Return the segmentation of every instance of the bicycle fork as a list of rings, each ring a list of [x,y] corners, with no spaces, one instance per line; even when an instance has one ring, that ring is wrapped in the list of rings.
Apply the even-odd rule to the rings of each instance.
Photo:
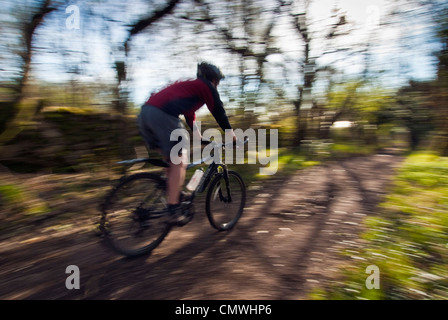
[[[228,203],[232,202],[229,179],[228,171],[226,167],[223,167],[223,171],[222,175],[224,179],[225,184],[226,188],[227,196],[226,198],[222,193],[222,189],[220,185],[219,195],[220,199],[220,200],[226,203]]]

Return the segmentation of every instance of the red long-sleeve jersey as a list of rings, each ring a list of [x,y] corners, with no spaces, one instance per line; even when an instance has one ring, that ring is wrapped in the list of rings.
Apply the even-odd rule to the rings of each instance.
[[[232,128],[230,124],[218,92],[214,86],[206,79],[199,78],[194,80],[180,81],[173,83],[150,97],[146,103],[162,110],[168,114],[177,117],[181,114],[183,114],[188,125],[192,130],[195,117],[195,112],[206,103],[209,110],[216,120],[219,125],[223,130]]]

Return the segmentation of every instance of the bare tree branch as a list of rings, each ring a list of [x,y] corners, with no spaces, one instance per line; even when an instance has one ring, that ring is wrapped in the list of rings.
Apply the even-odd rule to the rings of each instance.
[[[128,47],[129,43],[133,36],[138,34],[165,16],[171,13],[175,7],[181,0],[170,0],[166,5],[166,6],[161,9],[154,12],[150,15],[136,22],[135,24],[131,25],[131,29],[129,33],[128,37],[124,43],[125,50],[128,52]]]
[[[24,35],[25,45],[25,51],[20,55],[24,62],[23,73],[22,77],[19,82],[18,89],[18,93],[19,95],[17,99],[20,100],[23,89],[28,79],[31,64],[32,52],[32,44],[34,35],[37,28],[41,25],[43,21],[45,16],[57,8],[51,7],[50,8],[51,0],[45,0],[39,10],[32,18],[30,22],[26,24],[23,31]]]

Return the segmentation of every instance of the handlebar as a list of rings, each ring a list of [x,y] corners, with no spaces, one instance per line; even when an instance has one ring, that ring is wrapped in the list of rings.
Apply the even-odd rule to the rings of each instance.
[[[206,140],[201,140],[201,144],[204,145],[214,144],[213,145],[213,146],[225,148],[226,147],[234,146],[237,147],[243,146],[244,144],[248,143],[249,139],[247,138],[242,142],[241,142],[238,140],[227,143],[221,143],[219,144],[214,141]]]

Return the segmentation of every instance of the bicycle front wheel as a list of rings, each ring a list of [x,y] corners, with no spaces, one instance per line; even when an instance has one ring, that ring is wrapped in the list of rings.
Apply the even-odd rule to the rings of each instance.
[[[166,184],[165,180],[158,176],[150,173],[140,173],[130,176],[124,179],[107,195],[104,203],[101,208],[102,212],[102,216],[100,224],[100,228],[107,243],[119,253],[129,257],[139,256],[150,252],[161,243],[170,230],[170,226],[166,222],[167,217],[166,212],[166,200],[165,196]]]
[[[228,171],[228,180],[225,179],[224,174],[217,175],[212,181],[208,190],[206,198],[206,211],[209,222],[215,228],[220,231],[224,231],[232,229],[236,225],[242,214],[244,209],[246,197],[246,188],[243,180],[237,172],[233,171]]]

